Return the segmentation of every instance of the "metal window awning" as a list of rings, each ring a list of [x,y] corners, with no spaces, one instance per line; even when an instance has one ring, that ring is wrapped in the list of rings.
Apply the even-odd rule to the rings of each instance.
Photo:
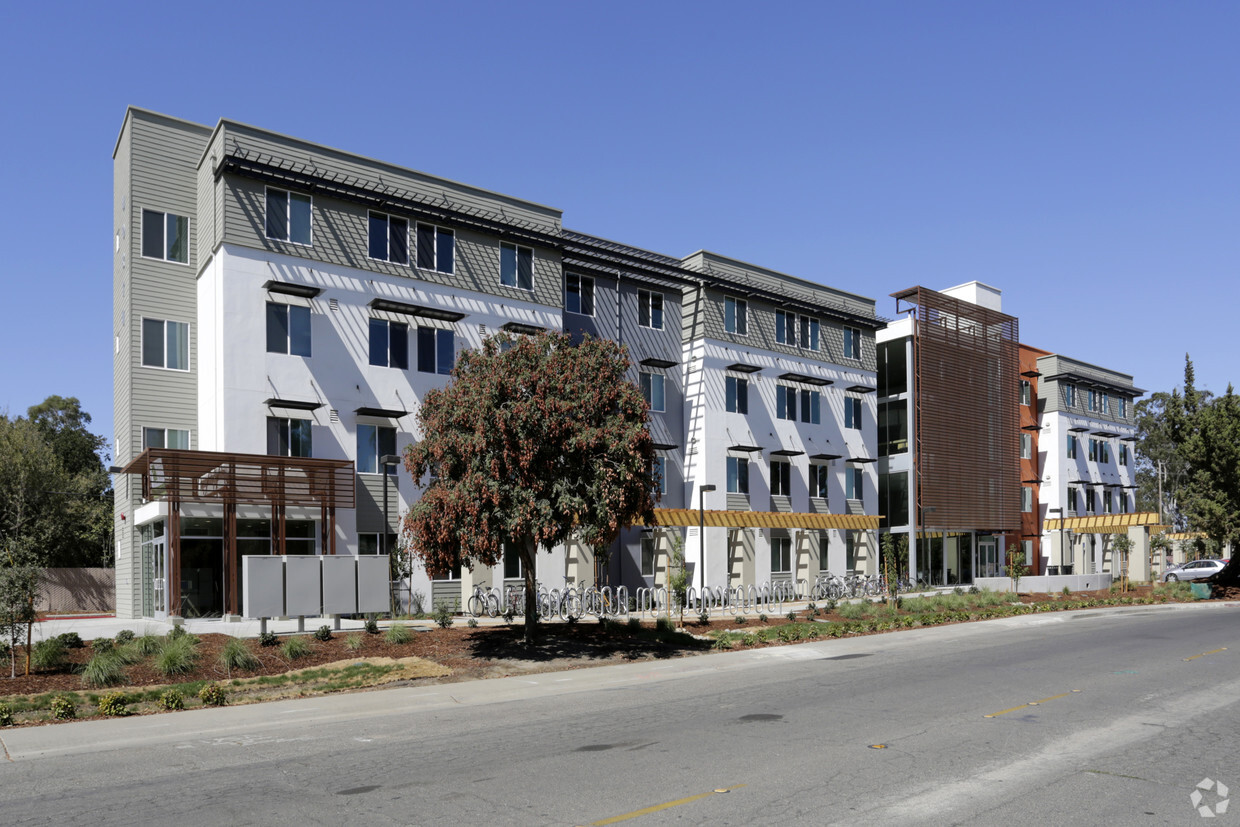
[[[512,321],[506,323],[501,326],[501,330],[511,333],[526,335],[536,335],[545,332],[546,328],[540,326]]]
[[[398,419],[408,415],[407,411],[392,409],[386,409],[375,407],[359,407],[353,412],[359,416],[363,416],[379,418]]]
[[[652,525],[663,527],[694,527],[699,525],[699,519],[706,527],[809,529],[827,530],[834,529],[861,530],[878,530],[880,516],[812,513],[732,511],[685,509],[655,509]]]
[[[1130,443],[1134,443],[1139,439],[1135,435],[1129,435],[1121,437],[1121,441]]]
[[[324,291],[321,288],[308,285],[297,284],[275,280],[269,280],[262,285],[268,292],[311,298],[315,297]]]
[[[1035,423],[1033,424],[1025,425],[1020,429],[1027,431],[1036,431],[1040,430],[1041,426]]]
[[[865,394],[875,392],[876,388],[871,387],[864,385],[856,384],[845,388],[846,391],[861,394]]]
[[[264,404],[270,407],[309,411],[313,411],[323,407],[323,403],[319,402],[314,402],[273,398],[265,399]]]
[[[665,358],[650,357],[640,361],[639,365],[662,369],[673,367],[679,363]]]
[[[743,452],[748,453],[759,452],[762,450],[761,446],[740,444],[729,446],[728,451]]]
[[[1159,524],[1158,514],[1154,512],[1140,512],[1127,514],[1114,514],[1082,517],[1052,518],[1044,521],[1044,529],[1049,530],[1068,530],[1080,533],[1114,533],[1116,529],[1138,526],[1155,526]]]
[[[817,386],[824,386],[833,384],[833,380],[801,374],[793,372],[786,372],[777,377],[782,380]]]
[[[746,373],[755,373],[759,372],[763,369],[758,366],[750,364],[738,362],[727,366],[724,370]]]
[[[779,449],[770,451],[770,456],[790,457],[799,456],[804,454],[804,451],[789,449]]]
[[[1082,426],[1077,426],[1067,429],[1071,433],[1080,433],[1088,431],[1090,428]]]
[[[1022,371],[1020,375],[1026,377],[1032,378],[1036,377],[1040,377],[1042,374],[1038,370],[1034,369],[1029,369],[1031,370]]]
[[[651,447],[655,450],[659,450],[668,451],[678,449],[679,445],[672,443],[662,443],[654,442]]]
[[[372,309],[411,316],[451,322],[456,322],[465,318],[467,314],[456,311],[413,304],[386,299],[374,299],[368,304]]]
[[[810,455],[809,460],[828,461],[842,458],[842,455],[826,453],[820,453],[818,454]]]
[[[846,461],[852,463],[861,464],[874,463],[878,461],[876,458],[857,457],[859,458],[851,458]]]
[[[1100,437],[1113,438],[1118,436],[1118,433],[1112,431],[1098,430],[1094,430],[1091,435]]]

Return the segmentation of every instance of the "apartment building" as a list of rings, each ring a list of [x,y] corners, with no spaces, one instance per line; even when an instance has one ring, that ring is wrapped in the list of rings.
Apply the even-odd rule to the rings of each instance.
[[[672,545],[682,544],[697,586],[740,585],[866,565],[876,523],[875,333],[882,325],[872,300],[703,251],[678,259],[564,229],[560,210],[227,120],[210,127],[131,107],[114,148],[114,344],[116,481],[117,611],[122,617],[238,614],[243,596],[242,558],[248,555],[370,555],[399,543],[399,516],[419,492],[395,459],[417,437],[414,413],[423,394],[448,382],[457,354],[500,329],[523,334],[553,329],[620,340],[631,349],[631,375],[649,401],[663,496],[655,526],[626,530],[606,555],[574,544],[540,555],[538,578],[549,584],[602,581],[631,588],[660,583]],[[520,561],[512,554],[495,571],[457,570],[435,580],[416,570],[409,586],[432,601],[457,601],[473,582],[518,581]]]

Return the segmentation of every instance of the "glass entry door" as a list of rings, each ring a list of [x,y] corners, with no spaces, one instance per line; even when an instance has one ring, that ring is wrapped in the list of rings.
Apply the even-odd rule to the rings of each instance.
[[[167,571],[168,565],[165,523],[162,519],[139,528],[141,544],[142,576],[142,616],[165,620],[168,614],[167,599]]]
[[[1002,573],[998,558],[996,541],[992,538],[978,538],[978,564],[977,569],[979,577],[999,577]]]

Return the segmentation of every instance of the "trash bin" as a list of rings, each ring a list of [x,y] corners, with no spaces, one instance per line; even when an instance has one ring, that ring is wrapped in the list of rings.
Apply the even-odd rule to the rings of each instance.
[[[1060,566],[1056,565],[1048,566],[1048,576],[1058,576],[1060,573]]]
[[[1073,565],[1069,564],[1061,566],[1061,574],[1066,575],[1071,575],[1073,572]]]

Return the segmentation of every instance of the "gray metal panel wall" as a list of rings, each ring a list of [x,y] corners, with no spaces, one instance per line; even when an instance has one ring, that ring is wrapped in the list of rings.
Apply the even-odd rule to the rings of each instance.
[[[1106,384],[1133,388],[1133,378],[1128,375],[1057,355],[1043,356],[1037,360],[1038,369],[1043,378],[1038,382],[1039,409],[1041,413],[1062,412],[1125,425],[1135,425],[1134,403],[1139,394],[1134,387],[1131,393],[1122,393],[1117,390],[1107,389],[1109,400],[1107,413],[1088,410],[1088,387],[1068,380],[1054,380],[1046,378],[1067,372],[1094,378]],[[1070,408],[1066,403],[1065,385],[1075,385],[1075,404]],[[1125,416],[1119,416],[1116,403],[1117,398],[1124,398],[1127,402]]]
[[[584,276],[594,279],[594,295],[595,311],[592,317],[565,311],[563,315],[563,329],[572,336],[579,342],[584,334],[596,338],[618,340],[618,326],[617,309],[619,298],[615,280],[597,276]]]
[[[376,474],[357,474],[356,479],[356,531],[361,532],[382,532],[384,523],[383,508],[383,476]],[[400,523],[400,504],[397,483],[398,477],[390,477],[388,484],[388,504],[389,532],[398,532]]]

